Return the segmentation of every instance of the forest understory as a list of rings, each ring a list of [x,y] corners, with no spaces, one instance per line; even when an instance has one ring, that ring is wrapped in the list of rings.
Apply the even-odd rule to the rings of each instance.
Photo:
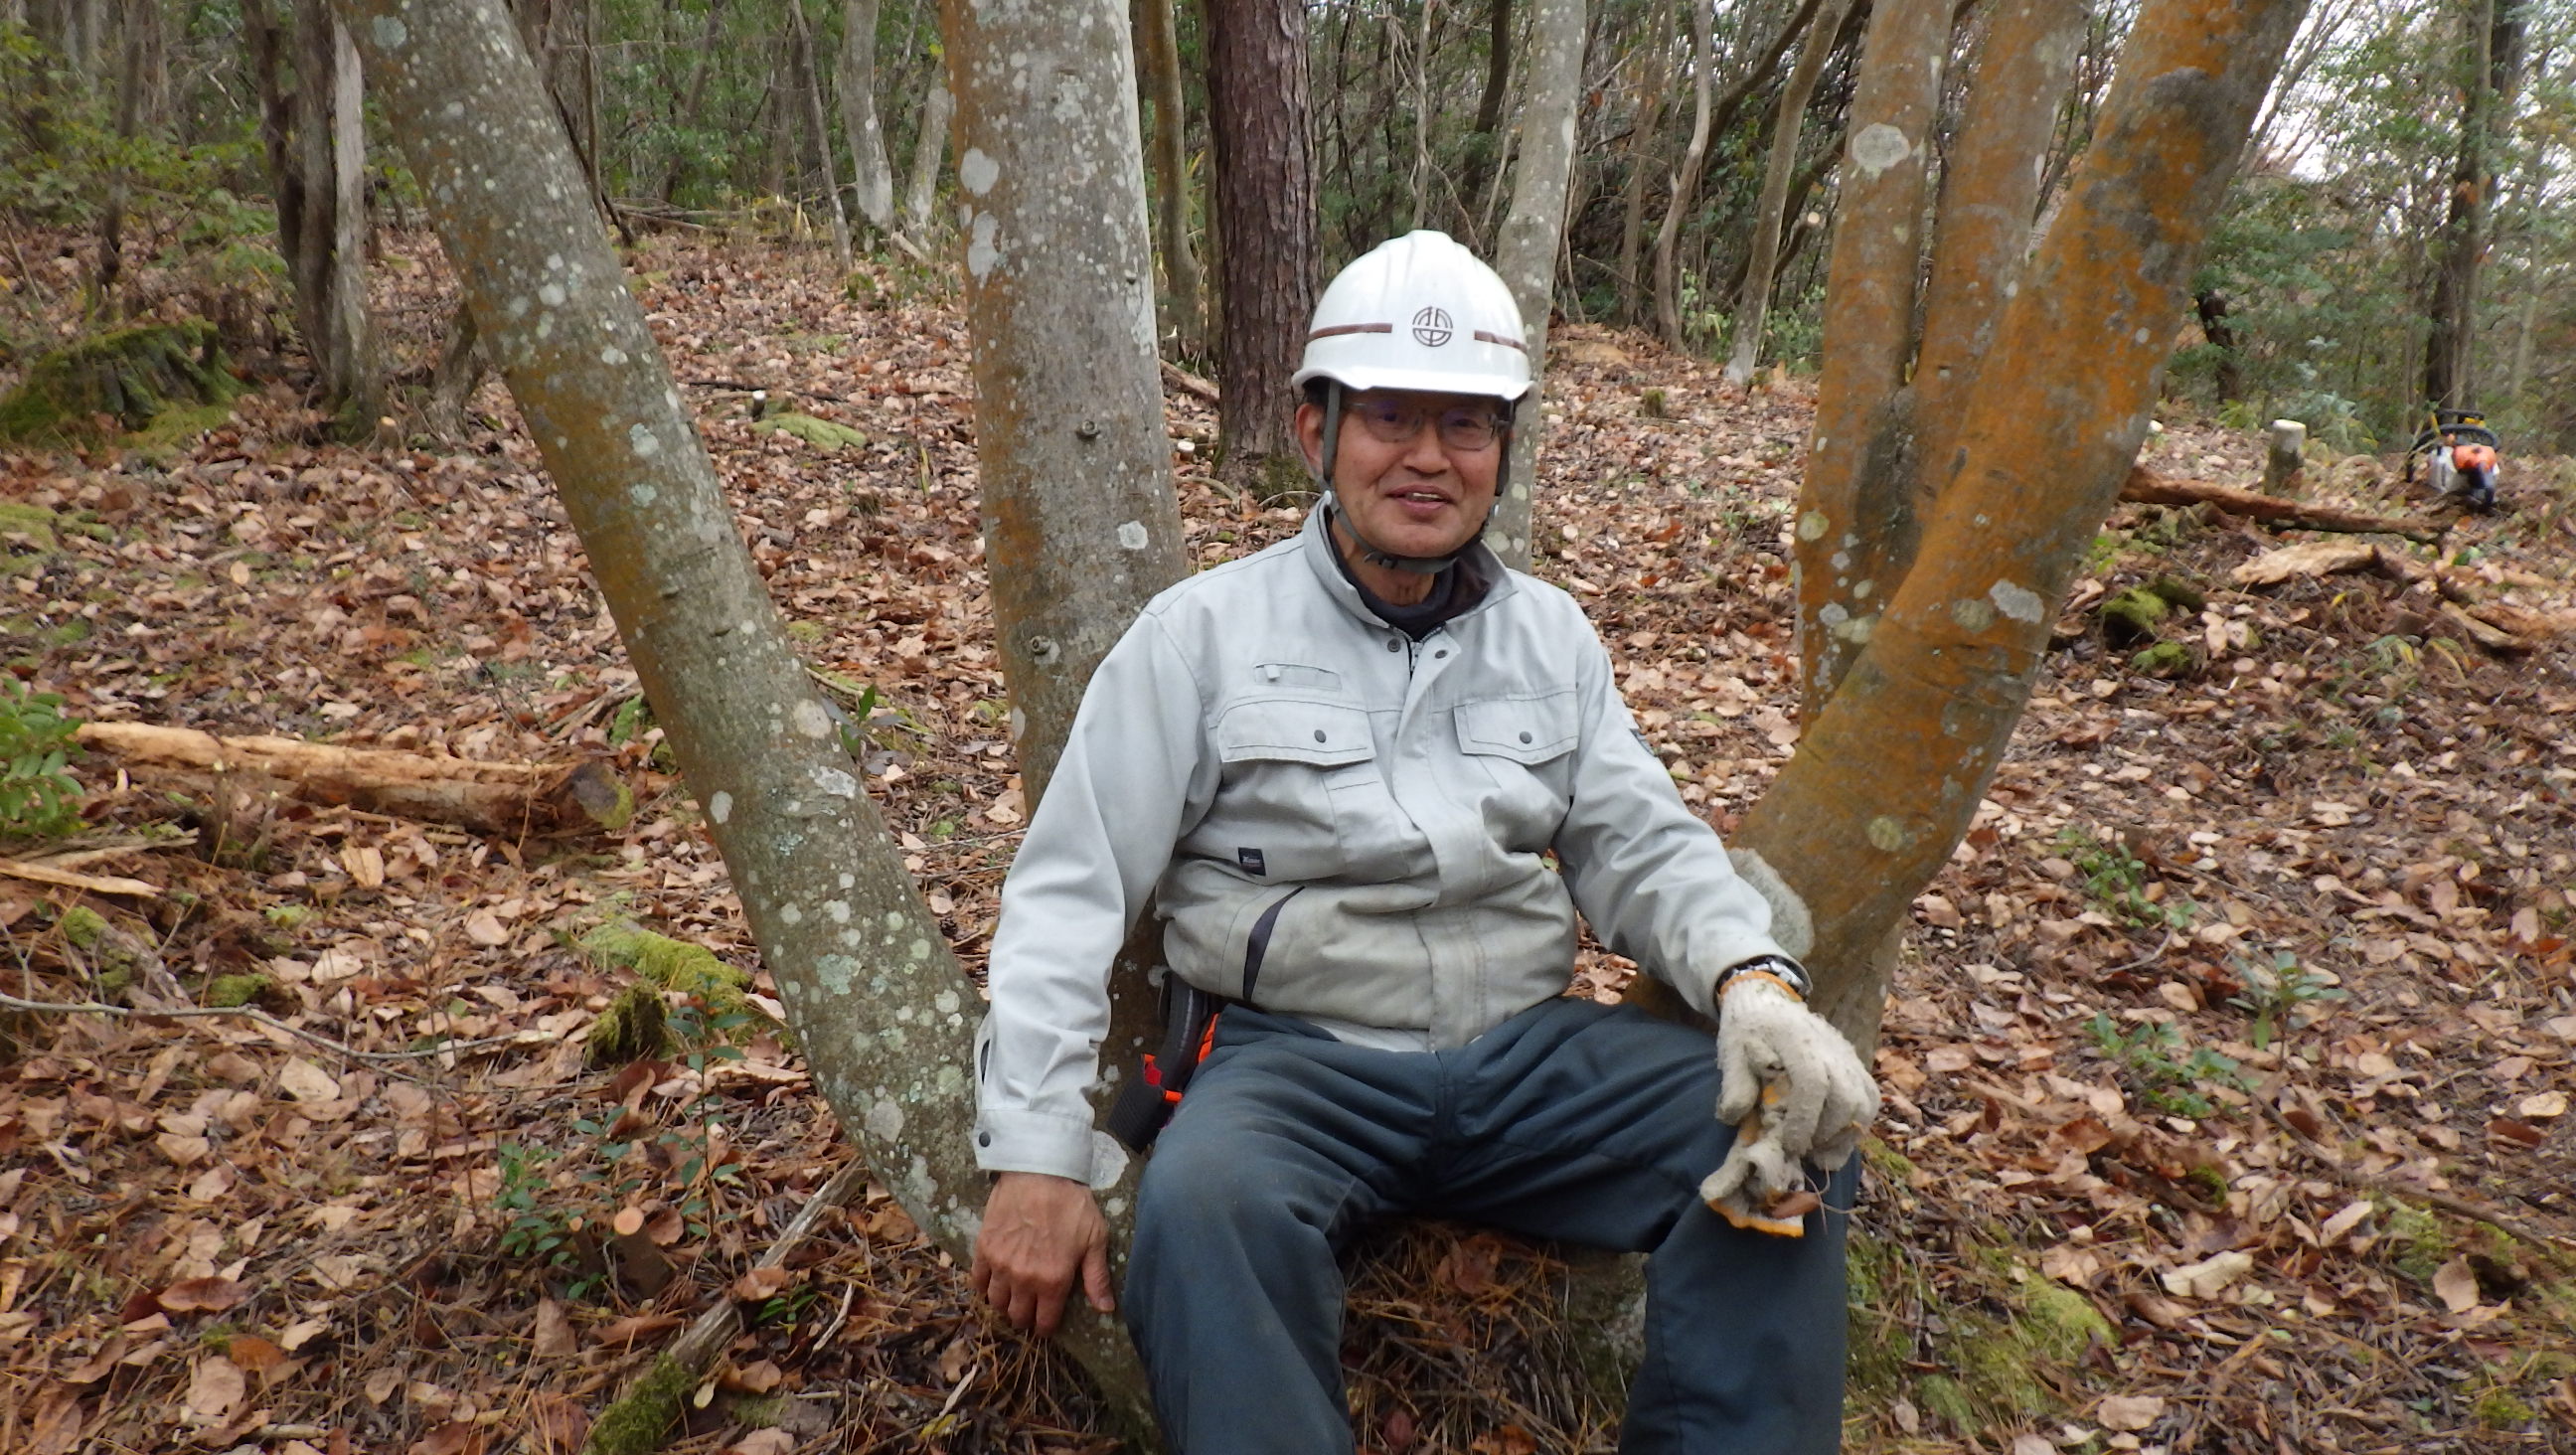
[[[0,846],[0,990],[25,1003],[122,1005],[153,984],[253,1014],[0,1013],[0,1450],[480,1454],[581,1449],[592,1420],[692,1317],[733,1297],[747,1318],[668,1445],[688,1452],[1113,1450],[1070,1362],[999,1328],[880,1186],[868,1184],[775,1270],[752,1265],[850,1153],[798,1060],[696,807],[669,768],[579,547],[499,384],[484,383],[460,440],[339,446],[290,381],[267,380],[195,440],[0,459],[0,661],[72,716],[475,759],[608,764],[636,799],[616,830],[497,836],[303,799],[251,772],[179,775],[96,748],[75,759],[86,821],[54,842]],[[2457,518],[2437,549],[2394,540],[2257,585],[2238,568],[2301,541],[2201,508],[2120,506],[2087,559],[2011,754],[1952,865],[1919,901],[1876,1059],[1887,1101],[1855,1222],[1849,1448],[1859,1452],[2471,1452],[2576,1450],[2576,982],[2569,899],[2576,894],[2576,462],[2507,458],[2498,513]],[[815,251],[654,239],[630,275],[696,414],[778,606],[841,706],[873,791],[961,958],[979,969],[1023,818],[981,564],[966,331],[943,282],[870,265],[851,286]],[[1748,394],[1638,335],[1564,325],[1553,336],[1535,554],[1608,639],[1640,724],[1693,805],[1727,830],[1797,745],[1787,533],[1812,388],[1778,375]],[[1362,1450],[1516,1455],[1611,1448],[1616,1412],[1566,1366],[1557,1256],[1466,1228],[1386,1239],[1359,1257],[1347,1357]],[[1194,563],[1227,561],[1295,530],[1303,503],[1258,504],[1213,482],[1213,412],[1173,390],[1174,465]],[[433,241],[387,233],[371,301],[412,384],[426,379],[453,296]],[[2174,414],[2141,458],[2161,475],[2252,485],[2262,440]],[[2311,460],[2310,499],[2448,521],[2384,459]],[[608,1022],[651,1047],[644,1006],[663,1012],[660,1049],[629,1064],[589,1054]],[[1574,992],[1612,998],[1634,967],[1588,950]],[[2560,630],[2479,642],[2478,607]]]

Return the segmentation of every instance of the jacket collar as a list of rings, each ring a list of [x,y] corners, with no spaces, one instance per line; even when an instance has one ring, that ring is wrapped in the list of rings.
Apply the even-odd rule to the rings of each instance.
[[[1366,606],[1353,582],[1342,571],[1328,526],[1328,497],[1311,510],[1301,532],[1300,550],[1319,587],[1343,612],[1370,631],[1386,630],[1391,626]],[[1479,538],[1462,552],[1455,568],[1472,572],[1487,583],[1480,601],[1451,620],[1453,624],[1482,613],[1516,589],[1512,574]]]

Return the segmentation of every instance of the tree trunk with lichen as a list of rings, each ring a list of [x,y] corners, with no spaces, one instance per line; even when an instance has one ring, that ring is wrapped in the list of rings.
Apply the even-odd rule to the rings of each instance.
[[[1695,196],[1713,132],[1713,21],[1707,0],[1691,0],[1692,27],[1693,125],[1658,234],[1654,256],[1653,298],[1658,332],[1668,346],[1677,349],[1684,347],[1684,325],[1679,309],[1678,247],[1680,231],[1695,203]]]
[[[968,1084],[975,994],[914,887],[740,539],[711,462],[592,209],[569,138],[499,0],[340,0],[472,309],[562,497],[645,690],[710,828],[816,1079],[847,1134],[920,1228],[954,1254],[970,1248],[985,1185],[967,1150]]]
[[[1563,243],[1587,30],[1585,0],[1532,0],[1531,56],[1521,117],[1520,158],[1511,206],[1503,224],[1495,268],[1512,292],[1523,323],[1523,343],[1536,386],[1520,408],[1511,447],[1508,488],[1496,505],[1485,543],[1508,564],[1525,571],[1529,566],[1532,498],[1543,413],[1540,404],[1557,257]]]
[[[1765,329],[1783,223],[1806,110],[1834,44],[1848,0],[1828,0],[1827,12],[1810,31],[1780,96],[1763,186],[1754,213],[1755,232],[1734,317],[1731,357],[1723,373],[1727,381],[1740,387],[1752,379]]]
[[[894,224],[893,177],[875,101],[877,76],[876,51],[879,0],[846,0],[843,15],[844,30],[835,69],[835,87],[852,165],[851,190],[860,215],[880,233],[892,231]]]
[[[1825,372],[1795,526],[1806,693],[1798,754],[1739,829],[1733,845],[1771,885],[1789,933],[1818,974],[1817,1006],[1865,1046],[1875,1038],[1894,933],[1969,826],[2043,662],[2054,614],[2084,549],[2117,497],[2143,435],[2196,263],[2259,104],[2304,11],[2304,0],[2149,0],[2135,25],[2097,133],[2036,256],[2000,242],[1967,246],[1977,263],[1936,270],[1937,285],[2002,300],[1973,382],[1946,395],[1957,429],[1931,491],[1922,490],[1901,426],[1921,246],[1919,162],[1928,142],[1950,14],[1943,0],[1886,0],[1869,34],[1829,289]],[[1967,130],[2018,126],[2010,106],[1971,110]],[[2036,149],[1992,148],[1993,165],[2032,169]],[[1953,155],[1979,156],[1981,138],[1963,133]],[[1925,312],[1936,318],[1959,300],[1935,295]]]
[[[365,293],[362,86],[358,51],[324,0],[290,0],[283,20],[269,10],[269,0],[249,0],[243,11],[255,83],[261,97],[261,133],[276,201],[280,253],[287,262],[298,325],[314,367],[316,402],[341,418],[344,433],[372,430],[379,413],[381,387]]]

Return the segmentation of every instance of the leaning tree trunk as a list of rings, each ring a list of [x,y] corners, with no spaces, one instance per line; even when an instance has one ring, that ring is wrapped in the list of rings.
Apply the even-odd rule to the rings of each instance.
[[[1709,0],[1686,0],[1692,13],[1693,126],[1658,235],[1654,258],[1654,302],[1658,330],[1668,346],[1682,348],[1684,336],[1678,301],[1678,235],[1694,203],[1712,132],[1713,24]]]
[[[1173,0],[1138,0],[1145,81],[1153,107],[1154,125],[1151,140],[1159,249],[1163,266],[1169,317],[1182,355],[1194,358],[1203,352],[1205,334],[1202,275],[1190,245],[1186,118]]]
[[[880,0],[845,0],[843,40],[836,60],[835,83],[844,130],[851,155],[851,189],[860,215],[880,233],[891,232],[895,223],[892,172],[874,98],[876,86],[876,48]]]
[[[925,231],[931,219],[941,159],[947,144],[953,101],[944,79],[934,77],[926,91],[918,122],[914,153],[906,190],[904,209],[907,226],[916,233]]]
[[[1755,232],[1734,317],[1732,353],[1723,373],[1726,381],[1741,387],[1752,378],[1765,329],[1783,221],[1807,107],[1833,47],[1848,0],[1827,0],[1826,12],[1809,31],[1798,60],[1782,90],[1762,188],[1754,213]]]
[[[2149,0],[2136,24],[2098,130],[2040,251],[2020,276],[1987,281],[2009,298],[1958,434],[1961,463],[1926,525],[1915,561],[1853,649],[1837,686],[1808,714],[1796,757],[1735,835],[1738,851],[1763,860],[1819,974],[1818,1008],[1863,1044],[1873,1041],[1885,990],[1883,946],[1968,828],[2045,657],[2056,605],[2119,489],[2142,438],[2210,219],[2223,198],[2256,109],[2298,23],[2305,0]],[[1818,491],[1814,454],[1797,521],[1802,563],[1819,542],[1865,546],[1888,525],[1852,515],[1855,499],[1884,497],[1886,489]],[[1880,315],[1838,299],[1828,330],[1876,325]],[[1888,258],[1910,276],[1920,260],[1909,252]],[[1835,286],[1849,282],[1838,245]]]
[[[1305,485],[1308,476],[1291,434],[1295,401],[1290,388],[1315,300],[1317,261],[1312,163],[1307,141],[1308,91],[1303,0],[1208,0],[1206,50],[1220,250],[1220,460],[1226,479],[1267,499]]]
[[[978,1222],[985,1180],[967,1151],[973,991],[913,885],[735,530],[733,511],[587,197],[568,136],[499,0],[342,0],[475,317],[492,325],[488,343],[562,496],[631,659],[719,848],[818,1085],[874,1172],[931,1238],[963,1258]]]
[[[1521,408],[1512,440],[1508,490],[1497,505],[1486,535],[1487,546],[1514,568],[1528,568],[1538,438],[1543,418],[1540,400],[1558,250],[1563,242],[1587,29],[1585,0],[1532,0],[1532,55],[1521,118],[1520,162],[1510,210],[1504,221],[1496,266],[1513,295],[1523,321],[1523,342],[1536,387]]]

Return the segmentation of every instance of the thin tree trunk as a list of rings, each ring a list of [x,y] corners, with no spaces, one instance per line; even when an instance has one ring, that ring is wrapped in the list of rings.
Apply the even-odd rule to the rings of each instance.
[[[2466,409],[2473,401],[2476,301],[2480,264],[2488,244],[2487,227],[2496,180],[2495,155],[2501,148],[2501,126],[2519,82],[2523,0],[2483,0],[2470,13],[2460,144],[2428,314],[2430,325],[2423,375],[2423,396],[2437,408]]]
[[[115,135],[122,141],[132,139],[138,130],[142,98],[147,19],[153,0],[123,0],[120,5],[121,63],[114,119]],[[101,218],[95,289],[98,316],[111,320],[118,316],[114,293],[121,277],[124,217],[130,181],[126,168],[120,165],[113,170]]]
[[[861,216],[880,233],[893,231],[893,176],[874,98],[876,87],[876,38],[880,0],[845,0],[843,37],[836,64],[835,82],[852,168],[852,193]]]
[[[705,29],[697,55],[693,58],[688,86],[677,118],[680,141],[674,148],[660,188],[659,199],[666,206],[672,204],[693,151],[688,139],[698,125],[703,112],[704,95],[721,35],[725,0],[709,0]]]
[[[1511,43],[1512,37],[1511,0],[1490,0],[1487,77],[1473,129],[1488,136],[1496,131],[1501,123],[1512,65]]]
[[[1419,17],[1413,52],[1413,75],[1415,95],[1413,139],[1414,147],[1410,210],[1406,231],[1422,228],[1426,221],[1431,182],[1429,137],[1432,115],[1432,106],[1429,76],[1431,27],[1434,0],[1419,0]]]
[[[424,408],[424,422],[432,434],[451,441],[463,437],[466,403],[486,372],[478,331],[470,309],[461,298],[453,311],[446,342],[432,376],[428,400]]]
[[[821,80],[815,51],[802,0],[787,0],[794,84],[799,93],[805,134],[816,160],[827,205],[826,212],[835,255],[842,272],[847,273],[855,264],[847,217],[836,180],[830,129],[821,92]]]
[[[1797,62],[1783,88],[1774,127],[1764,181],[1754,213],[1755,231],[1735,312],[1732,353],[1723,373],[1726,381],[1741,387],[1751,379],[1765,330],[1786,205],[1807,107],[1833,47],[1847,0],[1826,0],[1825,14],[1809,30]]]
[[[917,233],[925,230],[931,221],[941,160],[947,143],[953,102],[944,78],[934,76],[925,94],[916,135],[914,154],[906,192],[905,213],[908,226]]]
[[[1914,373],[1917,473],[1913,511],[1920,517],[1953,472],[1960,402],[1973,389],[2002,307],[2017,287],[2030,248],[2039,177],[2029,161],[2046,147],[2071,78],[2085,20],[2083,0],[2001,0],[1991,16],[1968,86],[1965,113],[1946,155],[1919,354]]]
[[[860,1153],[919,1226],[955,1257],[968,1256],[985,1185],[967,1143],[973,991],[916,891],[733,527],[733,510],[581,186],[580,164],[498,0],[344,0],[350,27],[364,42],[387,117],[404,148],[475,315],[494,324],[490,344],[562,496],[631,659],[718,846],[817,1083]]]
[[[1919,524],[1903,518],[1910,493],[1902,473],[1904,400],[1898,392],[1911,349],[1925,207],[1926,172],[1951,30],[1950,0],[1877,0],[1864,41],[1861,76],[1849,119],[1827,293],[1830,301],[1798,531],[1802,710],[1810,715],[1823,704],[1900,577]]]
[[[1141,56],[1154,119],[1150,141],[1155,187],[1155,213],[1171,323],[1182,355],[1194,358],[1203,352],[1205,337],[1202,303],[1203,281],[1190,244],[1186,120],[1173,0],[1137,0],[1136,9],[1141,21]]]
[[[974,351],[976,433],[988,578],[1026,796],[1033,806],[1042,797],[1093,668],[1153,595],[1186,573],[1181,521],[1171,482],[1154,318],[1152,257],[1144,187],[1138,104],[1125,0],[1069,0],[1028,8],[945,0],[941,10],[951,88],[958,101],[959,175],[966,217],[965,304]],[[1142,1375],[1117,1324],[1077,1315],[1064,1341],[1141,1427]],[[1103,1051],[1123,1061],[1159,1020],[1143,973],[1152,949],[1111,969],[1111,1030]],[[1029,94],[1030,76],[1049,77],[1044,97]],[[1132,1170],[1119,1195],[1132,1199]]]
[[[1544,415],[1540,403],[1557,260],[1564,237],[1587,33],[1585,0],[1531,0],[1532,55],[1520,120],[1521,148],[1511,209],[1503,224],[1496,268],[1511,290],[1523,320],[1523,342],[1537,387],[1521,407],[1512,441],[1508,489],[1497,504],[1486,538],[1489,548],[1515,568],[1527,569],[1538,440]]]
[[[1712,131],[1712,21],[1709,0],[1685,0],[1692,13],[1693,126],[1680,168],[1675,174],[1671,194],[1657,238],[1654,267],[1654,297],[1658,331],[1668,345],[1679,350],[1685,342],[1678,298],[1678,242],[1681,228],[1693,206]]]
[[[2303,0],[2147,0],[2121,64],[2121,76],[2057,220],[2005,311],[1959,436],[1966,460],[1938,502],[1914,564],[1828,700],[1807,714],[1797,755],[1735,835],[1735,845],[1776,873],[1787,919],[1813,926],[1805,958],[1820,971],[1816,1006],[1865,1047],[1873,1041],[1885,991],[1883,947],[1969,826],[2045,656],[2056,604],[2125,479],[2144,431],[2190,278],[2259,103],[2297,25]],[[1810,492],[1800,500],[1801,548],[1839,539],[1853,523],[1848,506]],[[1837,307],[1826,326],[1847,330],[1871,315]]]
[[[1616,316],[1623,325],[1635,325],[1646,290],[1642,285],[1644,221],[1648,179],[1656,162],[1656,146],[1670,75],[1660,63],[1641,77],[1642,98],[1626,151],[1628,165],[1618,266]],[[1660,59],[1663,49],[1661,41],[1652,41],[1649,46]]]
[[[1317,267],[1312,161],[1307,144],[1308,92],[1303,0],[1208,0],[1206,50],[1215,170],[1221,353],[1220,458],[1228,481],[1265,499],[1306,486],[1309,475],[1290,435],[1295,401],[1290,387],[1314,305]]]

